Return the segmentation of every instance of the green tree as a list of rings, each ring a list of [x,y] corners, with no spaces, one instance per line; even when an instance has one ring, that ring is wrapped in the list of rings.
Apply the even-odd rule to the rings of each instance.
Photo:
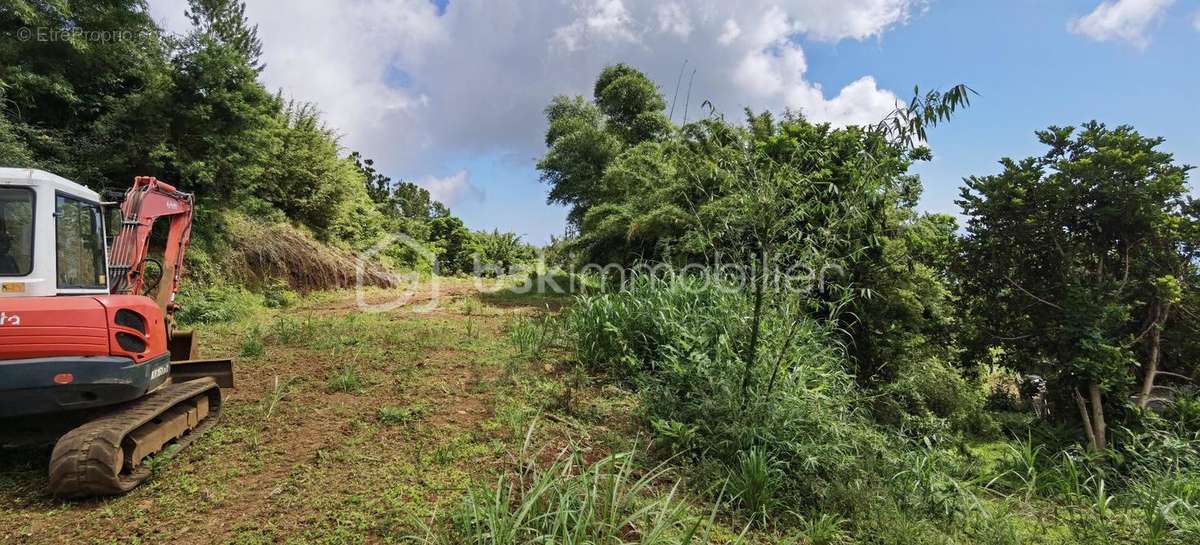
[[[581,97],[556,96],[545,110],[549,126],[546,135],[547,152],[538,163],[542,181],[550,186],[548,201],[571,206],[568,219],[577,228],[590,207],[607,199],[601,184],[607,167],[625,148],[665,137],[672,128],[663,111],[666,103],[658,89],[644,74],[624,64],[604,68],[595,83],[592,103]]]
[[[249,23],[245,13],[245,2],[237,0],[189,0],[189,7],[185,14],[197,30],[207,36],[239,53],[256,72],[260,72],[265,66],[261,64],[262,44],[258,36],[258,27]]]
[[[169,66],[159,32],[140,0],[62,0],[51,2],[13,0],[0,9],[0,113],[6,118],[0,125],[0,153],[4,153],[5,164],[41,167],[98,188],[128,183],[136,168],[145,166],[149,151],[161,142],[163,118],[141,117],[134,130],[117,130],[128,125],[121,120],[137,118],[131,105],[144,105],[161,95]],[[76,31],[122,31],[129,39],[91,40]],[[20,31],[54,34],[53,38],[17,39]]]
[[[1091,449],[1105,450],[1108,413],[1121,410],[1131,394],[1143,408],[1153,395],[1161,361],[1161,332],[1179,317],[1175,309],[1191,286],[1197,257],[1197,205],[1188,195],[1186,166],[1177,165],[1170,154],[1158,149],[1163,139],[1144,137],[1128,125],[1111,129],[1094,121],[1080,127],[1051,127],[1036,134],[1047,149],[1045,154],[1020,160],[1002,159],[1002,174],[968,178],[959,202],[968,218],[962,276],[978,325],[974,354],[993,347],[1003,349],[1003,361],[1021,371],[1046,376],[1061,403],[1073,400]]]

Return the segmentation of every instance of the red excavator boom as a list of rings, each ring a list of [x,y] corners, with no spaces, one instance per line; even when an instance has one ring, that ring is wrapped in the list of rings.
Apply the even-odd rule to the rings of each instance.
[[[155,221],[166,218],[170,223],[162,260],[160,282],[170,282],[164,286],[158,286],[156,301],[165,314],[172,315],[174,302],[183,271],[183,258],[190,240],[194,203],[193,195],[178,191],[175,187],[151,177],[136,177],[121,206],[123,221],[110,253],[111,294],[142,294],[146,287],[145,269],[149,256],[150,237]]]

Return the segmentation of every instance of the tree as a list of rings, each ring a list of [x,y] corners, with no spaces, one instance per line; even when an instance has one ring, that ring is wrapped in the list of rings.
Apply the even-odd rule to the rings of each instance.
[[[581,97],[556,96],[545,110],[549,126],[546,135],[547,152],[538,163],[542,181],[551,186],[547,201],[571,206],[567,220],[577,228],[590,207],[607,199],[600,184],[607,166],[626,148],[665,137],[672,128],[663,112],[666,103],[656,86],[642,73],[624,64],[604,68],[594,86],[593,103]]]
[[[13,0],[0,10],[0,113],[6,119],[0,123],[0,150],[7,164],[44,168],[97,188],[127,185],[137,169],[144,167],[149,151],[162,141],[162,120],[153,118],[156,108],[149,104],[161,96],[169,68],[157,28],[140,0],[62,0],[51,2]],[[77,34],[78,30],[126,31],[128,39],[96,40]],[[58,33],[51,39],[16,39],[19,28],[29,31]],[[145,116],[133,108],[134,104],[144,107]],[[136,130],[116,131],[131,124]]]
[[[474,244],[474,239],[471,232],[459,218],[447,215],[433,218],[430,222],[430,242],[437,256],[439,268],[436,272],[443,274],[454,274],[467,273],[473,270],[474,263],[473,256],[479,252]]]
[[[964,86],[918,96],[876,125],[835,129],[789,113],[779,120],[769,113],[746,112],[745,126],[737,126],[716,114],[676,129],[658,124],[665,103],[644,76],[626,65],[607,67],[596,80],[593,103],[559,96],[548,107],[547,154],[538,166],[551,186],[550,200],[572,205],[571,220],[579,234],[570,245],[586,262],[631,267],[643,262],[740,267],[752,309],[745,322],[745,336],[735,340],[744,366],[742,389],[747,394],[766,345],[788,349],[786,339],[762,339],[762,322],[770,317],[797,325],[817,314],[848,334],[847,344],[864,385],[894,380],[896,368],[949,362],[951,312],[945,252],[954,247],[953,221],[915,214],[920,181],[905,172],[912,161],[929,158],[928,149],[917,145],[927,126],[946,120],[958,108],[966,106],[970,90]],[[791,291],[796,283],[826,281],[819,292]],[[807,278],[780,278],[798,272]]]
[[[1020,371],[1045,376],[1060,402],[1073,402],[1091,449],[1106,450],[1108,413],[1123,410],[1124,400],[1133,395],[1137,406],[1145,407],[1152,398],[1161,362],[1161,332],[1177,319],[1176,306],[1195,287],[1191,283],[1197,261],[1197,203],[1188,196],[1187,167],[1175,164],[1171,155],[1158,149],[1163,139],[1144,137],[1128,125],[1111,129],[1094,121],[1080,127],[1051,127],[1036,134],[1048,148],[1046,154],[1017,161],[1004,158],[1002,174],[968,178],[959,202],[968,218],[962,271],[963,291],[970,299],[978,330],[975,353],[990,348],[1000,348],[1005,362]]]
[[[189,7],[185,14],[198,31],[239,53],[256,72],[260,72],[266,67],[261,63],[262,43],[258,36],[258,26],[250,24],[245,14],[245,2],[234,0],[189,0]]]

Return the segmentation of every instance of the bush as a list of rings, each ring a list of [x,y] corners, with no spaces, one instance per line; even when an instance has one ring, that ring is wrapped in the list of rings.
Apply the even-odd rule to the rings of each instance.
[[[739,321],[739,311],[744,310],[744,300],[729,290],[718,289],[700,279],[686,278],[663,280],[640,275],[626,291],[579,298],[567,317],[568,327],[573,335],[574,347],[579,361],[593,371],[605,372],[618,379],[631,381],[641,373],[653,373],[668,352],[677,352],[686,347],[689,352],[702,352],[714,356],[731,353],[732,330]]]
[[[253,326],[248,332],[242,344],[240,355],[243,357],[248,357],[255,358],[260,357],[265,354],[265,346],[261,329],[257,326]]]
[[[958,370],[938,359],[930,359],[903,365],[894,374],[895,378],[874,389],[871,396],[874,413],[880,422],[893,426],[909,437],[945,437],[968,431],[980,435],[995,435],[999,429],[984,410],[988,400],[983,389],[964,377]]]
[[[299,295],[295,292],[289,289],[286,284],[278,280],[274,280],[263,287],[263,296],[265,306],[269,308],[288,308],[295,305],[299,300]]]
[[[366,387],[366,381],[362,375],[354,365],[346,365],[335,373],[328,379],[327,384],[328,390],[332,392],[359,393]]]
[[[779,462],[778,496],[790,499],[794,505],[813,504],[830,495],[834,483],[880,478],[881,459],[890,440],[871,426],[851,377],[844,369],[841,354],[829,340],[829,331],[809,319],[794,326],[777,318],[767,319],[763,330],[765,364],[756,365],[752,389],[743,396],[741,385],[744,363],[740,356],[747,300],[730,287],[688,278],[665,280],[640,277],[625,291],[580,299],[565,318],[581,364],[622,381],[642,387],[642,410],[660,436],[657,442],[671,449],[691,448],[687,454],[703,465],[709,459],[719,466],[742,468],[746,451]],[[728,475],[712,475],[716,481]]]
[[[185,285],[180,291],[177,300],[180,306],[175,317],[181,325],[208,324],[236,321],[251,316],[263,306],[262,298],[243,288],[224,285],[217,285],[202,289],[192,288]]]

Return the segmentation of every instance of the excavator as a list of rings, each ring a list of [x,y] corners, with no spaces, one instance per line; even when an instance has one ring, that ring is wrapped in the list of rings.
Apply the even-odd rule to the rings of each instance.
[[[125,494],[149,478],[154,456],[169,455],[193,442],[216,423],[221,412],[222,388],[233,388],[232,359],[200,359],[195,334],[175,329],[176,295],[182,278],[195,207],[195,197],[153,177],[136,177],[120,202],[104,202],[99,193],[59,176],[35,169],[0,168],[0,446],[55,442],[49,465],[49,490],[57,497],[76,498]],[[110,245],[105,223],[115,223]]]

